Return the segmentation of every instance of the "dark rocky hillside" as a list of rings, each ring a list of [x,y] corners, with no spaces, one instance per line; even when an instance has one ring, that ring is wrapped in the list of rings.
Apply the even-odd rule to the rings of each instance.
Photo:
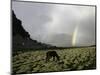
[[[37,41],[38,40],[33,40],[30,38],[30,34],[23,28],[21,20],[18,19],[15,14],[13,10],[12,12],[12,45],[13,43],[12,47],[14,51],[15,50],[18,49],[16,50],[21,49],[44,49],[42,48],[46,49],[45,48],[53,47],[53,46],[42,43]]]

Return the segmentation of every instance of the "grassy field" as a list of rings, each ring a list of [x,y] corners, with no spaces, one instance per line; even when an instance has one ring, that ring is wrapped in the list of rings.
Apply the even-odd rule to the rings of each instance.
[[[53,61],[51,58],[50,61],[46,63],[45,60],[46,62],[45,57],[46,59],[46,52],[48,51],[52,51],[50,50],[43,50],[33,51],[21,52],[18,54],[14,56],[13,55],[12,64],[12,69],[13,73],[19,74],[26,73],[30,73],[45,72],[63,71],[81,70],[95,69],[96,67],[96,51],[95,47],[87,47],[82,48],[78,48],[66,49],[53,50],[57,52],[57,53],[60,57],[60,61]]]

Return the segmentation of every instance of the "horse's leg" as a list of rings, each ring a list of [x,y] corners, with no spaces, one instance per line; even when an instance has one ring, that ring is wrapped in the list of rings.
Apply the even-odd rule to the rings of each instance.
[[[47,56],[46,58],[46,62],[48,62],[50,58],[50,56]]]
[[[53,56],[53,61],[55,61],[55,56]]]
[[[46,56],[46,62],[48,62],[48,56]]]

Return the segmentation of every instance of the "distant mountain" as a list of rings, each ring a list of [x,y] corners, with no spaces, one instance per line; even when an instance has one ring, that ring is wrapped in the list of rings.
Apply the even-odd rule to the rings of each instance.
[[[42,48],[46,49],[44,48],[56,47],[54,46],[53,46],[36,41],[38,40],[33,40],[30,38],[30,34],[23,28],[21,20],[18,19],[15,14],[13,10],[12,13],[12,46],[13,50],[22,49],[44,49]]]
[[[71,38],[72,36],[68,34],[64,33],[54,33],[56,34],[52,34],[48,35],[48,40],[47,38],[48,43],[58,47],[70,47],[72,44],[71,40],[73,39]]]
[[[96,47],[96,45],[91,45],[91,47]]]

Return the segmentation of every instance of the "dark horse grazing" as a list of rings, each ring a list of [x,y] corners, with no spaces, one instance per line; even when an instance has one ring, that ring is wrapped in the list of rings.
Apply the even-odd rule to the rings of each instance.
[[[60,58],[56,52],[57,51],[48,51],[46,54],[46,62],[48,62],[52,57],[54,62],[56,60],[59,61],[59,57]]]

